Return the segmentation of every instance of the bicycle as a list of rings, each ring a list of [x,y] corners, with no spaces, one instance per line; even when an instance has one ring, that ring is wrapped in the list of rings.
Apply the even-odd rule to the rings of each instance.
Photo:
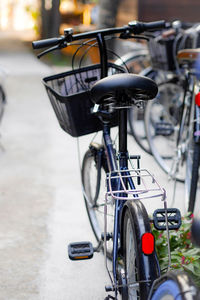
[[[83,159],[81,174],[84,199],[89,219],[98,243],[96,248],[89,242],[83,242],[71,243],[68,247],[69,258],[73,260],[83,260],[92,258],[94,252],[98,252],[103,249],[105,256],[105,262],[111,283],[105,290],[110,293],[105,299],[119,299],[119,294],[122,299],[147,299],[153,283],[160,275],[160,269],[154,245],[154,237],[151,231],[150,220],[144,205],[141,199],[159,199],[163,201],[164,209],[155,210],[152,221],[159,230],[166,230],[169,236],[169,230],[179,228],[181,221],[179,209],[167,209],[166,193],[149,171],[140,168],[140,156],[128,154],[127,137],[127,108],[142,100],[148,101],[157,95],[157,85],[153,80],[137,75],[125,73],[124,69],[107,61],[105,41],[106,37],[117,35],[121,38],[131,38],[137,35],[141,38],[146,38],[141,35],[144,31],[165,27],[165,21],[149,22],[151,23],[131,22],[127,26],[76,34],[70,29],[65,30],[65,36],[39,41],[32,42],[35,49],[54,46],[41,53],[39,57],[51,51],[72,45],[76,41],[81,40],[80,45],[86,45],[90,47],[92,42],[96,47],[96,38],[100,52],[100,65],[94,65],[47,77],[43,81],[61,128],[70,135],[77,137],[98,131],[102,132],[102,144],[96,143],[93,139]],[[118,125],[118,153],[115,148],[110,133],[111,128]],[[103,176],[107,187],[101,199]],[[110,257],[112,261],[112,271],[109,270],[107,262]],[[136,164],[136,169],[133,164],[134,160]],[[84,40],[89,38],[89,43]]]
[[[177,71],[176,54],[178,47],[183,48],[189,46],[193,48],[198,41],[195,32],[198,28],[198,24],[192,24],[186,23],[176,20],[169,25],[170,29],[159,31],[150,35],[150,39],[148,43],[149,53],[144,51],[138,52],[134,51],[123,56],[115,61],[121,66],[126,65],[130,72],[137,73],[137,65],[140,65],[140,75],[149,77],[156,81],[160,90],[155,100],[148,103],[141,109],[140,107],[129,110],[128,120],[131,134],[142,149],[149,154],[153,155],[158,163],[165,172],[169,174],[171,161],[174,154],[174,129],[177,125],[179,112],[180,112],[184,92],[183,81]],[[177,180],[183,182],[185,177],[181,174],[176,176]],[[146,68],[139,63],[143,59],[146,65],[150,65]],[[160,153],[158,145],[166,143]],[[147,121],[144,122],[145,113]],[[147,105],[147,113],[145,112]],[[148,139],[146,131],[148,131]],[[168,145],[171,141],[171,146]]]
[[[199,155],[198,137],[194,136],[195,133],[198,129],[199,109],[197,104],[193,107],[195,100],[195,93],[198,98],[198,80],[196,77],[192,64],[196,60],[193,58],[192,63],[190,59],[183,61],[183,55],[188,53],[187,47],[198,45],[199,27],[200,26],[196,25],[191,28],[181,33],[177,40],[174,47],[178,53],[177,58],[173,60],[176,64],[176,75],[167,81],[163,82],[160,86],[160,95],[162,92],[164,96],[157,97],[153,102],[147,104],[145,112],[145,125],[147,137],[151,151],[156,160],[163,170],[168,174],[170,178],[174,180],[174,196],[175,198],[176,182],[177,180],[185,182],[185,190],[186,192],[185,203],[186,211],[194,212],[196,194],[198,181]],[[177,50],[180,48],[186,48],[186,50]],[[165,147],[160,148],[160,144],[165,145]],[[195,141],[194,143],[193,140],[191,131],[193,134]],[[196,118],[194,114],[194,109],[196,112]],[[195,154],[192,159],[193,152]],[[165,92],[169,89],[168,93]]]
[[[122,66],[126,66],[129,72],[134,73],[140,73],[140,75],[149,77],[154,80],[155,80],[159,87],[159,100],[162,104],[162,99],[169,95],[169,100],[171,96],[177,97],[177,84],[175,90],[175,84],[166,86],[166,82],[170,80],[177,75],[171,72],[171,68],[174,73],[174,67],[173,58],[171,54],[168,58],[168,54],[169,56],[168,43],[170,47],[174,38],[178,33],[183,28],[191,26],[191,25],[183,23],[177,20],[168,25],[170,28],[166,30],[166,29],[160,31],[148,33],[149,38],[149,42],[147,42],[146,49],[145,48],[140,51],[133,50],[115,61],[118,65]],[[146,134],[145,126],[144,121],[145,110],[146,106],[142,107],[135,107],[129,110],[128,119],[130,133],[134,138],[140,147],[147,153],[152,155],[151,149],[149,146]],[[163,53],[162,57],[162,63],[159,64],[158,58],[156,57],[156,53],[159,53],[159,59],[161,59],[161,53]],[[157,50],[164,45],[166,45],[167,50],[163,49]],[[167,62],[170,61],[169,68]],[[145,62],[142,65],[141,61]],[[180,87],[178,92],[180,93]],[[156,43],[153,41],[156,40]],[[163,38],[159,37],[163,36]]]
[[[177,147],[180,152],[180,160],[185,158],[186,170],[185,186],[186,198],[186,205],[188,205],[188,211],[193,212],[195,208],[195,200],[197,199],[198,185],[199,174],[200,158],[200,137],[199,133],[200,125],[200,97],[199,74],[199,70],[196,70],[194,65],[196,62],[200,53],[200,49],[186,49],[178,52],[177,58],[179,62],[183,67],[185,72],[186,80],[186,87],[185,92],[184,105],[182,111],[181,120],[178,139],[177,142]]]

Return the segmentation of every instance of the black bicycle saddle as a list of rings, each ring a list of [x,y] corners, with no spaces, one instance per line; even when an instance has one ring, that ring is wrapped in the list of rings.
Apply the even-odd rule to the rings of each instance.
[[[97,104],[102,103],[106,98],[116,96],[117,93],[121,95],[125,95],[131,98],[138,100],[149,100],[153,99],[157,95],[158,89],[157,84],[153,80],[143,76],[132,74],[122,73],[124,74],[117,74],[110,76],[104,78],[95,83],[91,90],[91,94],[93,102]]]

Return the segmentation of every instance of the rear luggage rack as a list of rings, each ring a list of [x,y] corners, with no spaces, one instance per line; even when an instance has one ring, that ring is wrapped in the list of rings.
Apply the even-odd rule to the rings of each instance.
[[[108,191],[106,195],[107,200],[110,196],[114,199],[123,200],[131,200],[140,199],[138,200],[153,198],[159,198],[164,201],[166,197],[166,192],[158,183],[155,178],[148,170],[144,169],[130,169],[128,170],[118,170],[108,173],[107,176]],[[134,186],[133,184],[134,181]]]

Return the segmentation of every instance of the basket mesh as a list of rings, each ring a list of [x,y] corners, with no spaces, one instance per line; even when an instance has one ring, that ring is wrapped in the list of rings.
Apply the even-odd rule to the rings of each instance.
[[[102,125],[99,119],[92,113],[92,109],[94,105],[90,97],[90,90],[94,83],[101,79],[101,69],[99,64],[91,66],[44,78],[43,82],[45,86],[50,100],[60,125],[66,132],[73,136],[79,136],[98,131],[102,129]],[[113,64],[109,64],[108,71],[108,76],[119,73],[126,72],[123,68]],[[115,126],[117,122],[113,122],[110,126]]]
[[[174,37],[167,38],[163,38],[159,35],[158,37],[150,39],[149,43],[148,44],[151,60],[152,67],[155,69],[159,69],[169,71],[173,71],[175,68],[173,49]]]

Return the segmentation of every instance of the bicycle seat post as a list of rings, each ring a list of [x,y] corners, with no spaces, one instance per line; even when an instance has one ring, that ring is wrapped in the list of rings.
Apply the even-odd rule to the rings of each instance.
[[[125,108],[123,108],[119,110],[119,116],[118,114],[119,120],[119,150],[120,158],[119,156],[120,162],[120,167],[122,168],[126,168],[127,166],[127,109]]]

